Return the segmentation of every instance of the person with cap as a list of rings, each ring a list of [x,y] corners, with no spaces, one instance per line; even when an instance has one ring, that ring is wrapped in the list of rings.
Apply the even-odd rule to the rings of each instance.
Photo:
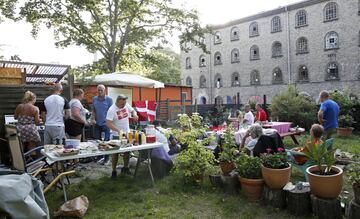
[[[319,96],[319,100],[321,104],[320,109],[318,112],[318,119],[320,124],[323,125],[324,129],[324,136],[325,140],[331,138],[331,135],[335,133],[337,128],[338,128],[338,121],[339,111],[340,109],[338,104],[334,101],[330,99],[329,98],[329,92],[325,90],[320,92]]]
[[[130,114],[136,122],[138,118],[136,111],[126,102],[127,98],[125,95],[121,94],[117,97],[116,101],[109,109],[106,116],[106,123],[107,127],[113,131],[113,136],[118,136],[120,131],[126,133],[130,132],[129,121]],[[123,157],[124,161],[124,165],[120,173],[127,174],[131,174],[129,167],[129,163],[130,153],[124,153]],[[118,160],[118,154],[114,154],[112,157],[112,178],[116,178],[117,175],[116,168]]]

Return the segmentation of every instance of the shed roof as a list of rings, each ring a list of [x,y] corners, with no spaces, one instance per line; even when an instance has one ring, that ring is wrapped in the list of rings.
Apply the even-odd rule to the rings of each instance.
[[[20,68],[24,70],[26,74],[26,83],[29,84],[38,84],[46,82],[51,82],[58,83],[69,71],[71,66],[69,65],[50,64],[36,63],[25,62],[11,61],[6,61],[0,60],[0,68]]]

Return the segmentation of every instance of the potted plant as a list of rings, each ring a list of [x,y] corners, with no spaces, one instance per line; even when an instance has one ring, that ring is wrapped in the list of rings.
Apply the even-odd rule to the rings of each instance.
[[[352,184],[354,195],[354,200],[359,206],[360,204],[360,165],[358,164],[352,164],[349,170],[348,171],[349,180]]]
[[[350,126],[352,126],[354,122],[354,121],[353,117],[351,115],[347,114],[348,115],[340,115],[338,120],[339,128],[337,130],[337,135],[339,136],[346,137],[351,136],[352,132],[354,128]]]
[[[261,165],[262,175],[264,180],[267,185],[272,189],[281,189],[289,182],[291,173],[291,166],[288,162],[287,155],[283,148],[278,148],[278,153],[271,154],[269,153],[261,155],[262,167]]]
[[[334,199],[338,197],[341,192],[343,183],[343,170],[340,168],[332,165],[335,163],[334,149],[328,150],[326,143],[324,143],[317,147],[313,144],[310,148],[310,150],[304,152],[307,157],[313,161],[316,165],[311,166],[306,169],[306,172],[308,175],[309,182],[312,193],[318,197],[328,199]]]
[[[224,132],[221,138],[222,138],[220,142],[220,147],[222,148],[222,152],[220,154],[219,159],[221,170],[222,170],[224,175],[229,175],[230,172],[236,168],[234,161],[235,156],[234,155],[235,151],[237,150],[234,135],[234,130],[231,125],[224,131]]]
[[[241,187],[247,197],[251,200],[255,201],[260,199],[263,185],[264,182],[262,178],[261,169],[261,161],[259,157],[252,157],[242,153],[236,160],[238,175],[239,173],[239,180],[241,184]]]

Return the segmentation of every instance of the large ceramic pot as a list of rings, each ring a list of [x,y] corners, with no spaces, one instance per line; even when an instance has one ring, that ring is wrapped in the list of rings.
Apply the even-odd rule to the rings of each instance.
[[[353,183],[352,187],[353,187],[354,196],[354,200],[356,204],[360,205],[360,184]]]
[[[222,171],[224,175],[228,176],[230,172],[236,168],[235,163],[233,162],[220,162],[220,166]]]
[[[341,168],[334,166],[333,165],[331,169],[336,173],[332,175],[320,175],[313,173],[319,170],[317,166],[311,166],[306,169],[308,176],[311,191],[315,196],[326,199],[334,199],[338,197],[342,190],[343,180],[343,171]]]
[[[337,128],[337,135],[343,137],[348,137],[352,135],[352,132],[354,128],[350,127],[346,127],[348,128]]]
[[[241,187],[248,199],[249,199],[252,201],[256,201],[260,199],[261,198],[262,190],[264,182],[263,179],[249,179],[241,177],[239,177],[239,180],[241,184]]]
[[[262,175],[265,182],[271,189],[281,189],[289,182],[291,174],[291,166],[289,163],[289,167],[281,169],[276,169],[268,168],[262,165]]]

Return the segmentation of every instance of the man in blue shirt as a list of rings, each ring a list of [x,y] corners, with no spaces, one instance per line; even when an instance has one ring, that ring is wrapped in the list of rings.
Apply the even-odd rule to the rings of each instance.
[[[92,116],[93,114],[93,119],[92,123],[95,124],[95,138],[107,141],[111,140],[110,139],[110,130],[106,125],[106,116],[109,108],[112,106],[113,102],[110,96],[105,95],[105,91],[106,89],[104,85],[100,84],[97,87],[97,92],[98,96],[94,96],[92,101],[93,105],[93,109]],[[108,162],[109,158],[109,156],[104,156],[104,158],[100,160],[100,164],[104,164]]]
[[[322,91],[319,96],[319,99],[321,104],[320,109],[318,113],[318,119],[321,125],[323,125],[324,129],[324,138],[327,139],[331,138],[331,135],[335,133],[337,128],[338,128],[339,105],[334,101],[330,99],[329,98],[329,92],[327,91]]]

